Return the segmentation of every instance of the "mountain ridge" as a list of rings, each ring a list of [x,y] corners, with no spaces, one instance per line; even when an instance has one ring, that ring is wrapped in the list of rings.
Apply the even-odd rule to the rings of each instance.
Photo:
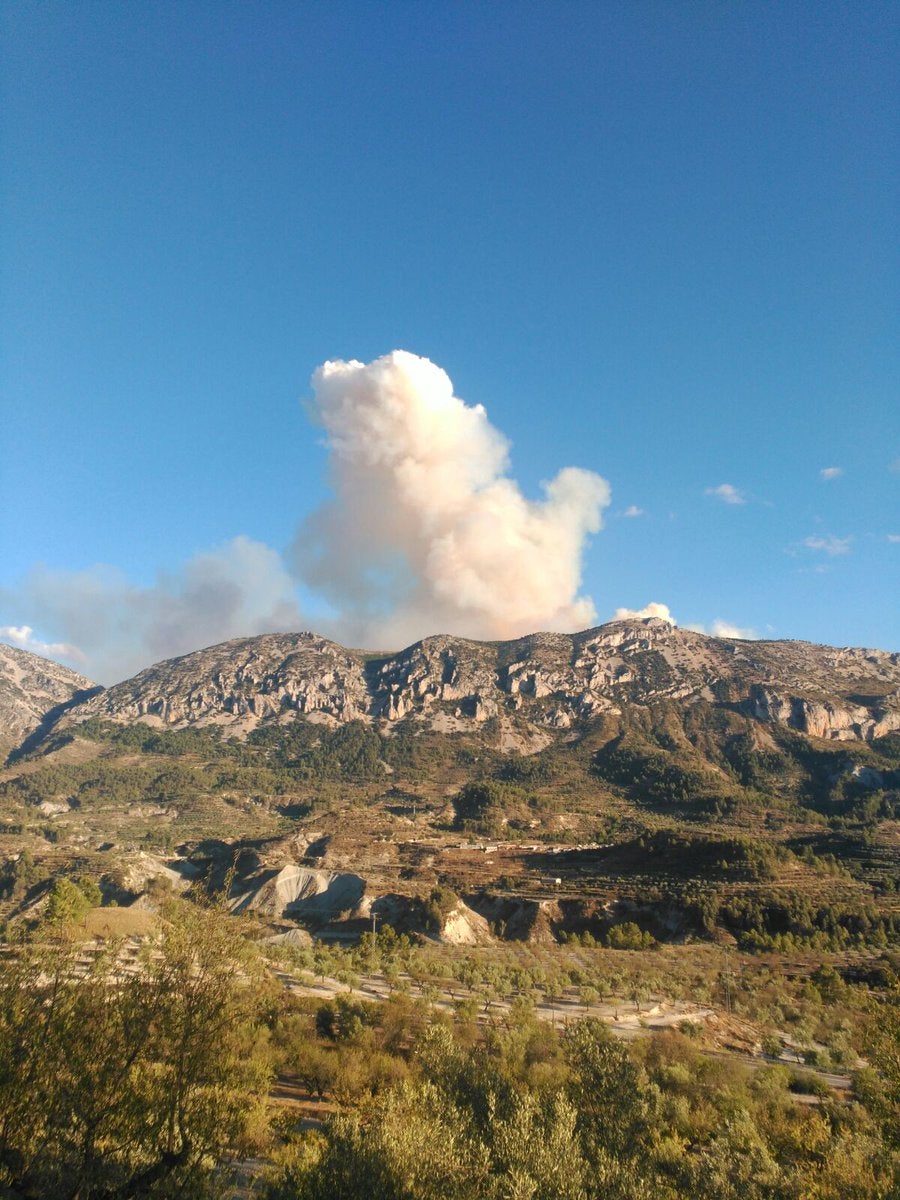
[[[417,724],[447,734],[494,720],[504,729],[551,734],[605,713],[664,700],[734,706],[760,721],[787,726],[814,737],[841,740],[871,740],[900,728],[900,653],[864,648],[838,648],[797,641],[747,641],[714,637],[679,628],[656,618],[629,618],[573,634],[537,633],[506,641],[483,642],[446,635],[429,636],[397,652],[351,650],[312,632],[267,634],[234,639],[151,665],[131,678],[67,706],[52,723],[52,730],[76,732],[78,724],[95,717],[126,723],[138,721],[164,729],[219,724],[229,735],[242,737],[261,723],[284,723],[300,717],[333,725],[355,721]]]

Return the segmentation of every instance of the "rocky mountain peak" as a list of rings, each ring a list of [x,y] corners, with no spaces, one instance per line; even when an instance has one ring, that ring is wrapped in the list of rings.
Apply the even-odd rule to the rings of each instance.
[[[900,727],[900,656],[882,651],[824,647],[801,642],[753,642],[712,637],[679,628],[656,618],[618,620],[577,634],[537,633],[506,642],[481,642],[445,635],[426,638],[396,653],[371,653],[349,649],[313,633],[269,634],[227,642],[157,664],[62,714],[56,728],[71,727],[93,716],[173,728],[212,724],[223,725],[231,736],[242,736],[261,723],[302,718],[336,725],[353,720],[419,723],[419,727],[450,733],[492,719],[542,737],[602,714],[665,700],[691,704],[702,700],[736,706],[756,720],[783,724],[820,738],[870,739]]]

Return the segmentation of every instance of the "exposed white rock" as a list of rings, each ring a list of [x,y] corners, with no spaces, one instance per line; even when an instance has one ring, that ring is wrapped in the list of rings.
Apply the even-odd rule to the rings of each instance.
[[[446,944],[461,945],[487,945],[495,941],[486,919],[460,901],[457,905],[445,918],[438,939]]]
[[[236,892],[230,902],[234,911],[253,910],[272,917],[296,916],[319,921],[330,920],[344,912],[351,912],[358,904],[365,890],[365,882],[360,876],[347,872],[331,872],[304,867],[294,863],[288,863],[279,869],[264,870],[236,885]]]

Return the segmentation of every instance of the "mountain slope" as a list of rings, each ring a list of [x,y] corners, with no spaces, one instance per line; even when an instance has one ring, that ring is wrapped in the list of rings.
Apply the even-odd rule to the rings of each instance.
[[[271,880],[327,883],[338,877],[365,881],[364,897],[315,916],[342,936],[361,933],[376,917],[395,928],[434,929],[433,905],[462,901],[506,937],[609,936],[611,924],[636,921],[655,937],[728,936],[758,947],[781,946],[787,934],[839,949],[894,937],[900,928],[900,737],[900,661],[888,652],[711,638],[652,620],[629,620],[572,635],[539,634],[500,644],[434,636],[395,654],[365,654],[306,633],[235,640],[156,665],[49,718],[0,779],[0,918],[27,913],[59,871],[89,873],[121,904],[135,898],[149,856],[169,881],[206,873],[217,887],[237,868],[242,894],[269,889]]]
[[[48,713],[54,712],[97,691],[97,685],[69,668],[13,646],[0,643],[0,753],[5,754],[38,728]]]

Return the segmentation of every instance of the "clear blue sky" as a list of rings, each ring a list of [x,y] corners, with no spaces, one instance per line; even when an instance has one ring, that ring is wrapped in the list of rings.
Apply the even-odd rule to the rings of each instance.
[[[192,558],[242,535],[285,553],[299,522],[327,496],[327,454],[301,407],[313,370],[328,358],[373,359],[399,347],[434,360],[511,441],[511,473],[529,498],[564,465],[584,466],[609,480],[613,500],[584,555],[582,585],[601,617],[659,600],[683,623],[725,621],[765,636],[900,648],[900,442],[897,219],[900,10],[895,3],[226,3],[6,3],[2,7],[2,481],[0,485],[0,625],[33,627],[33,640],[76,642],[80,619],[26,581],[37,563],[56,573],[114,567],[120,590],[171,585]]]

